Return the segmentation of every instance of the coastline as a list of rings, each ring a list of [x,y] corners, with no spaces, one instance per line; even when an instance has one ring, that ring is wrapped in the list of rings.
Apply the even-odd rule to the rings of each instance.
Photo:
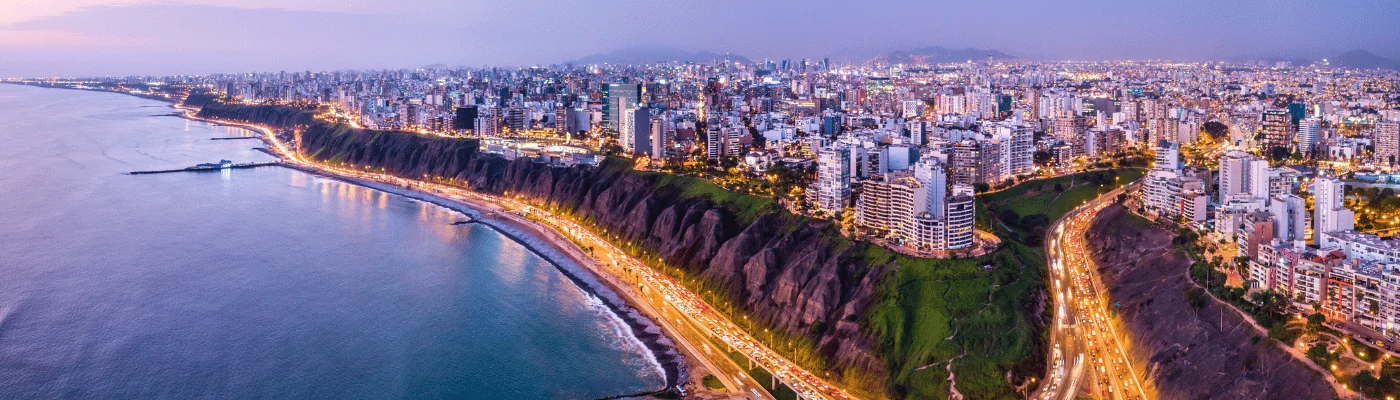
[[[506,212],[497,208],[460,199],[454,199],[420,189],[406,188],[380,182],[341,175],[330,171],[306,167],[288,162],[266,147],[259,147],[261,151],[283,161],[280,166],[316,176],[381,191],[455,211],[471,218],[470,222],[481,224],[522,246],[553,266],[578,287],[583,293],[596,299],[628,330],[623,340],[630,339],[650,353],[651,359],[662,372],[665,387],[652,392],[619,395],[623,397],[645,396],[665,392],[684,385],[690,380],[689,371],[699,366],[680,352],[676,343],[651,317],[639,309],[640,302],[623,293],[631,294],[620,287],[573,243],[557,232],[533,222],[519,221],[501,216]],[[72,89],[131,95],[140,98],[165,101],[178,112],[170,116],[216,125],[250,130],[266,146],[271,146],[259,127],[233,122],[204,119],[189,115],[179,103],[165,99],[97,89],[67,88]],[[60,86],[33,86],[44,88],[65,88]]]
[[[470,217],[470,222],[485,226],[520,245],[552,265],[585,293],[597,299],[625,326],[630,329],[629,335],[650,352],[653,360],[662,371],[668,388],[681,384],[688,379],[688,370],[684,358],[678,351],[673,341],[663,333],[657,324],[636,308],[633,303],[620,294],[621,290],[607,279],[602,279],[601,274],[590,260],[567,250],[561,237],[548,238],[540,236],[558,236],[550,230],[500,216],[506,211],[422,191],[308,169],[293,165],[284,165],[289,168],[321,177],[385,192],[449,209]]]

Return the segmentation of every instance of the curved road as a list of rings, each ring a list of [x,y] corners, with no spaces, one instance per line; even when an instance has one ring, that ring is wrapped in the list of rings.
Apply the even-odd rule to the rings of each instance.
[[[1049,367],[1043,383],[1033,398],[1047,400],[1068,400],[1083,396],[1105,399],[1151,399],[1149,386],[1127,356],[1131,343],[1124,339],[1115,320],[1107,314],[1112,305],[1085,243],[1085,234],[1094,215],[1104,207],[1112,203],[1119,194],[1136,189],[1139,183],[1131,183],[1100,196],[1069,212],[1054,223],[1047,232],[1046,244],[1047,260],[1051,276],[1050,284],[1055,310],[1051,325]]]

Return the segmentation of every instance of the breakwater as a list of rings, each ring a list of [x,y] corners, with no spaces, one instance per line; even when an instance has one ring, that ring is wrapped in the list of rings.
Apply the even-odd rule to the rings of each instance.
[[[177,169],[159,170],[132,171],[124,174],[128,175],[138,175],[183,172],[203,172],[216,171],[228,169],[244,169],[271,166],[277,166],[283,164],[279,161],[274,161],[270,162],[262,162],[222,165],[200,165]]]

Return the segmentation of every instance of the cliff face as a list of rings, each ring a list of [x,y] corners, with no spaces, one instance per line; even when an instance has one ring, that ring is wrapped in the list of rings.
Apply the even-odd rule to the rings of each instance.
[[[429,176],[456,182],[482,192],[527,196],[536,204],[551,205],[593,222],[620,238],[619,243],[631,243],[705,283],[704,287],[718,291],[750,319],[794,337],[810,341],[830,364],[834,376],[849,368],[878,379],[884,376],[885,364],[872,353],[872,339],[862,331],[862,320],[875,292],[876,282],[890,265],[865,265],[855,256],[861,247],[843,241],[830,224],[771,210],[747,218],[712,197],[693,194],[683,181],[631,170],[625,162],[610,161],[599,167],[553,167],[523,159],[508,161],[495,156],[478,156],[475,140],[370,131],[325,125],[309,127],[300,133],[300,152],[322,161],[375,168],[408,177]]]
[[[420,178],[427,176],[451,177],[459,175],[469,168],[477,153],[478,141],[470,139],[461,139],[396,132],[354,129],[343,125],[316,124],[308,127],[295,136],[299,141],[298,151],[307,156],[324,162],[384,168],[383,172],[403,177]]]
[[[278,105],[254,105],[230,104],[212,101],[202,95],[193,95],[186,99],[185,104],[191,106],[201,106],[201,111],[196,115],[199,117],[255,123],[280,128],[286,128],[311,125],[316,123],[314,110]]]
[[[1122,304],[1119,313],[1127,328],[1125,333],[1133,345],[1131,356],[1148,364],[1149,381],[1161,398],[1331,399],[1336,395],[1319,374],[1294,359],[1246,321],[1244,316],[1213,299],[1197,309],[1188,300],[1190,290],[1199,290],[1186,274],[1191,261],[1170,246],[1175,232],[1133,218],[1120,206],[1110,206],[1097,215],[1087,236],[1113,301]]]

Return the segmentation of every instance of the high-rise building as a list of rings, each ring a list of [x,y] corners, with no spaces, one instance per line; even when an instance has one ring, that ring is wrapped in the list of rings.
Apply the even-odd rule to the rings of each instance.
[[[938,159],[934,157],[923,157],[914,165],[914,175],[928,193],[924,196],[928,199],[925,209],[918,211],[931,213],[935,219],[943,220],[945,216],[944,211],[944,206],[948,188],[948,173],[945,165]]]
[[[1226,153],[1221,159],[1219,165],[1219,189],[1218,196],[1221,203],[1228,203],[1232,201],[1242,201],[1247,202],[1253,199],[1262,199],[1266,204],[1271,195],[1272,178],[1278,174],[1268,166],[1268,162],[1254,155],[1242,151],[1234,150]]]
[[[1373,132],[1373,141],[1375,149],[1374,153],[1376,162],[1384,165],[1393,166],[1400,164],[1400,122],[1394,121],[1380,121],[1375,124]]]
[[[1290,114],[1286,111],[1282,110],[1270,110],[1263,113],[1259,134],[1261,138],[1259,142],[1259,147],[1262,153],[1267,154],[1272,154],[1273,149],[1278,147],[1289,148],[1291,143],[1290,131],[1292,126]]]
[[[1320,139],[1321,131],[1321,119],[1314,116],[1300,120],[1297,137],[1299,150],[1305,155],[1311,156],[1314,152],[1317,145]]]
[[[721,130],[718,128],[713,128],[705,130],[706,136],[705,148],[708,161],[709,160],[719,160],[723,153],[723,149],[725,145],[724,140],[722,140]]]
[[[517,134],[526,129],[526,111],[525,107],[513,106],[506,109],[507,113],[505,117],[506,126],[510,128],[512,132]]]
[[[946,201],[945,221],[945,248],[951,250],[967,248],[973,245],[975,217],[975,202],[974,191],[971,185],[954,184]]]
[[[1082,138],[1083,132],[1086,126],[1086,117],[1075,115],[1077,116],[1056,118],[1053,128],[1055,138],[1064,142],[1073,144],[1082,142]]]
[[[654,118],[651,122],[650,135],[651,133],[651,158],[656,159],[666,159],[669,155],[669,150],[672,141],[668,130],[666,121],[661,118]]]
[[[1164,169],[1175,170],[1180,168],[1180,152],[1178,143],[1163,140],[1157,142],[1155,157],[1155,164],[1154,168],[1159,169]]]
[[[1345,187],[1345,183],[1333,177],[1320,177],[1315,180],[1312,190],[1314,195],[1314,244],[1322,244],[1322,234],[1340,231],[1351,231],[1354,227],[1354,213],[1343,205],[1343,198]]]
[[[1004,164],[1002,169],[1010,175],[1023,175],[1033,172],[1034,166],[1034,153],[1035,149],[1033,141],[1034,134],[1028,126],[1018,124],[1012,125],[1002,124],[997,126],[997,136],[1001,138],[1004,152],[1003,160]]]
[[[630,155],[648,155],[652,152],[651,143],[651,118],[649,108],[628,107],[623,109],[623,113],[619,130],[623,147]]]
[[[953,144],[952,151],[949,161],[953,176],[952,182],[961,184],[988,183],[993,183],[1000,179],[1000,162],[1002,153],[1001,144],[991,141],[982,141],[971,139],[965,139]]]
[[[604,128],[620,132],[619,126],[623,111],[638,102],[641,97],[641,85],[628,83],[604,84],[602,88],[603,102],[602,112]]]
[[[562,107],[556,107],[554,114],[554,129],[556,134],[563,135],[569,132],[568,125],[569,127],[569,112],[568,108],[560,106]]]
[[[458,107],[456,108],[453,122],[454,129],[461,130],[476,130],[476,121],[479,116],[477,107],[472,105]]]
[[[1286,243],[1300,243],[1305,240],[1306,224],[1306,201],[1298,196],[1290,194],[1275,197],[1270,203],[1269,210],[1275,231],[1274,236],[1277,239]]]
[[[845,208],[849,202],[851,193],[851,181],[852,177],[851,152],[850,147],[838,144],[821,150],[818,155],[818,178],[816,184],[818,209],[829,212],[838,212]]]
[[[1234,196],[1248,193],[1247,179],[1249,162],[1255,158],[1250,154],[1240,151],[1230,151],[1220,158],[1219,167],[1219,197],[1222,204]]]

